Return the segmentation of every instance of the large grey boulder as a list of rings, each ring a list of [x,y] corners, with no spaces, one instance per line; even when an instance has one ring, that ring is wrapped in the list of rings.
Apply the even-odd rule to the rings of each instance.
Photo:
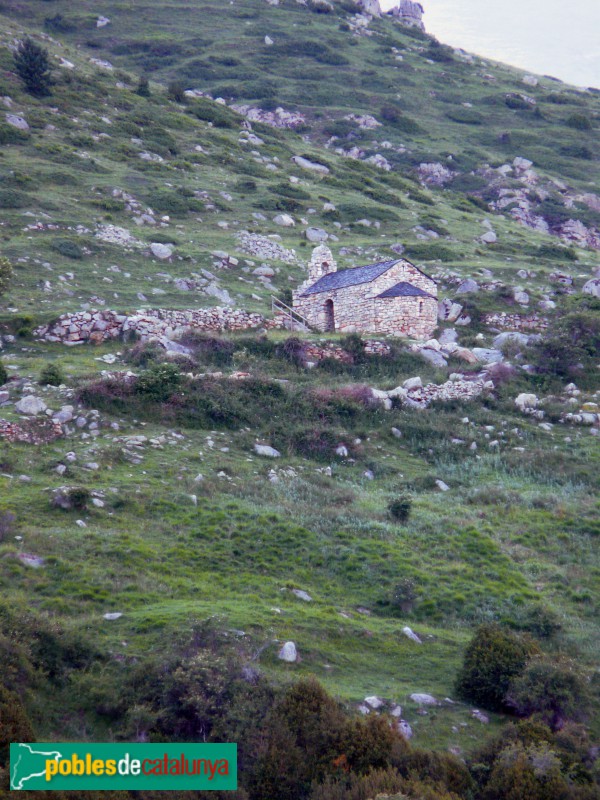
[[[586,282],[582,288],[582,292],[586,293],[598,298],[600,297],[600,278],[593,278]]]
[[[29,126],[27,122],[23,117],[13,114],[6,113],[6,122],[13,127],[24,131],[29,130]]]
[[[31,395],[29,395],[24,397],[15,404],[15,408],[19,413],[34,416],[44,412],[48,407],[42,399]]]
[[[527,409],[534,409],[538,407],[539,401],[538,397],[534,394],[528,393],[520,393],[515,399],[515,404],[520,411],[524,411]]]
[[[430,363],[434,366],[442,368],[447,366],[447,362],[441,353],[433,349],[429,348],[424,348],[419,351],[421,356]]]
[[[502,353],[500,350],[487,348],[472,348],[472,352],[480,362],[487,364],[501,362],[504,358]]]
[[[295,226],[295,220],[288,214],[280,214],[273,217],[273,222],[277,225],[284,227],[291,227]]]
[[[507,331],[501,333],[494,338],[493,343],[495,349],[500,349],[507,343],[514,343],[520,346],[525,346],[528,344],[529,336],[525,334],[515,331]]]
[[[329,237],[328,233],[323,229],[315,227],[309,227],[305,232],[305,236],[307,240],[313,243],[318,243],[327,241]]]

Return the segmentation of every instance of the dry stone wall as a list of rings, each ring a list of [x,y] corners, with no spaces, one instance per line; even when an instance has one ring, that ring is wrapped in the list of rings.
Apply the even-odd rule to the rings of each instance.
[[[491,327],[502,328],[514,331],[529,330],[545,330],[548,326],[548,320],[538,314],[529,315],[511,314],[503,312],[497,313],[489,313],[483,316],[483,320],[484,324]]]
[[[53,342],[60,342],[72,346],[87,342],[98,343],[117,338],[129,332],[136,333],[143,340],[150,338],[171,339],[185,330],[190,329],[210,331],[241,330],[258,328],[264,325],[265,318],[260,314],[237,309],[215,307],[213,308],[178,311],[159,309],[141,310],[132,315],[121,315],[109,310],[77,312],[73,314],[61,316],[58,321],[37,329],[36,334],[39,338]]]

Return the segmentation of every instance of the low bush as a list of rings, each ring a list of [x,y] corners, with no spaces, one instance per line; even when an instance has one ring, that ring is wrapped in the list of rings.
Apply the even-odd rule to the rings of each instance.
[[[583,131],[587,131],[592,130],[593,126],[591,119],[585,113],[574,113],[565,120],[565,125],[576,130]]]
[[[403,523],[407,522],[410,516],[412,505],[412,501],[410,497],[402,496],[391,501],[388,505],[388,513],[392,520]]]
[[[79,245],[75,241],[65,238],[56,238],[52,240],[51,245],[52,249],[59,253],[61,255],[74,260],[79,260],[83,258],[83,251]]]
[[[140,375],[134,385],[135,392],[153,400],[161,402],[167,400],[179,387],[181,383],[181,374],[177,366],[167,363],[163,363],[154,365]]]
[[[482,125],[484,121],[483,116],[478,112],[472,109],[460,107],[446,112],[446,116],[451,120],[460,124],[471,125]]]
[[[25,194],[13,189],[4,189],[0,188],[0,209],[18,209],[26,207],[31,204],[31,199]]]
[[[40,385],[58,386],[65,383],[65,375],[59,364],[49,363],[44,367],[40,373],[39,381]]]

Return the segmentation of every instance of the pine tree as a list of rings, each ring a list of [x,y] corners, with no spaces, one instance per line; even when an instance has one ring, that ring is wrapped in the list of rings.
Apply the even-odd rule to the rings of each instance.
[[[23,81],[28,92],[37,96],[47,96],[51,94],[50,88],[52,84],[48,54],[47,50],[38,45],[30,38],[26,38],[19,45],[14,57],[16,72]]]

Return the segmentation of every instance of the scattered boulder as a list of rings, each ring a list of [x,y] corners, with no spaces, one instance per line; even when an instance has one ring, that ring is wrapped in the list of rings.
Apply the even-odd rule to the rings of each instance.
[[[307,240],[313,243],[319,243],[327,241],[329,237],[328,233],[323,229],[315,227],[309,227],[305,232],[305,236]]]
[[[323,174],[329,174],[330,171],[329,168],[324,165],[309,160],[301,156],[295,156],[291,159],[294,163],[304,169],[305,169]]]
[[[438,489],[443,492],[446,492],[450,490],[450,487],[443,481],[439,479],[438,478],[435,482],[435,483]]]
[[[278,656],[279,659],[287,663],[295,663],[298,659],[298,655],[296,646],[294,642],[288,641],[283,645],[279,651]]]
[[[173,253],[172,247],[168,245],[163,244],[159,243],[152,243],[150,246],[150,250],[155,257],[161,260],[170,259]]]
[[[481,242],[485,244],[492,244],[497,242],[497,234],[493,230],[489,230],[479,237]]]
[[[473,279],[466,279],[460,284],[456,290],[456,294],[461,294],[474,293],[479,291],[479,284]]]
[[[403,634],[408,638],[414,642],[422,645],[422,641],[417,634],[414,633],[410,627],[406,626],[402,628]]]
[[[520,393],[515,399],[515,404],[520,411],[524,412],[528,409],[536,409],[539,404],[539,398],[535,394],[527,393]]]
[[[15,404],[15,409],[20,413],[33,416],[37,415],[46,411],[47,407],[46,403],[42,399],[31,395],[29,395],[24,397]]]
[[[382,699],[376,696],[369,696],[364,699],[364,702],[373,709],[377,710],[382,707],[385,703]]]
[[[312,602],[312,598],[306,591],[298,589],[291,589],[292,593],[298,598],[306,602]]]
[[[582,292],[591,295],[595,297],[600,298],[600,278],[593,278],[586,282],[582,288]]]
[[[278,225],[284,227],[291,227],[295,226],[295,220],[288,214],[280,214],[273,217],[273,222]]]
[[[25,119],[21,116],[13,114],[7,113],[5,116],[7,124],[11,125],[11,126],[24,131],[29,130],[29,125]]]
[[[281,453],[277,450],[270,446],[257,443],[254,445],[254,449],[257,454],[266,457],[277,458],[281,457]]]
[[[423,693],[414,693],[410,695],[410,699],[417,704],[421,706],[427,705],[431,705],[431,706],[439,704],[438,700],[433,696],[429,694]]]

